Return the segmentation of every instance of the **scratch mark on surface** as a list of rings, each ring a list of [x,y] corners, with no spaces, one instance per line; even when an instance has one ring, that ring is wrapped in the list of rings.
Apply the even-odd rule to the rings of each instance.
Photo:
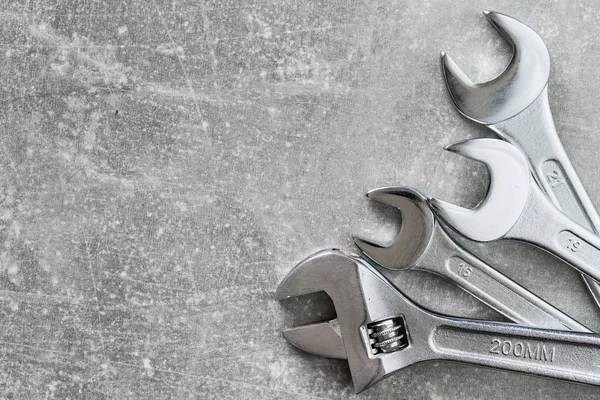
[[[75,354],[73,352],[69,352],[57,350],[48,349],[25,344],[12,342],[0,341],[0,346],[11,346],[22,347],[38,351],[41,351],[54,353],[72,356]]]
[[[70,12],[68,13],[52,13],[52,16],[57,17],[80,18],[107,18],[122,17],[124,13],[96,13]],[[240,9],[246,8],[253,9],[257,7],[251,5],[244,5],[240,6],[212,7],[206,9],[210,11],[220,11]],[[27,13],[9,12],[0,12],[0,18],[7,17],[18,19],[25,18],[27,17]],[[131,17],[145,16],[146,12],[132,12],[128,11],[126,16]],[[185,10],[186,13],[193,13],[202,12],[201,9],[192,7]],[[180,15],[182,11],[166,11],[162,14],[171,15]]]
[[[187,293],[195,291],[191,288],[187,289],[187,288],[174,287],[157,283],[147,282],[129,277],[130,276],[122,276],[118,274],[111,274],[110,276],[117,278],[121,280],[148,286],[156,287],[166,289],[170,291],[177,291]]]
[[[109,87],[114,86],[121,89],[131,89],[128,78],[126,75],[127,69],[118,63],[111,65],[107,61],[81,51],[85,47],[79,45],[87,42],[84,37],[77,36],[75,40],[71,41],[57,33],[50,27],[44,24],[36,26],[30,26],[29,31],[30,35],[53,48],[70,51],[73,56],[79,61],[95,68],[103,74],[104,78],[104,84]],[[108,46],[100,46],[100,48],[108,49]]]
[[[79,303],[80,299],[72,297],[56,295],[43,294],[37,293],[16,291],[6,290],[0,290],[0,301],[5,300],[13,300],[16,298],[21,298],[25,300],[37,300],[44,301],[48,300],[55,301],[65,301],[73,303]]]
[[[583,131],[587,133],[588,132],[596,136],[599,130],[583,125],[558,121],[555,120],[555,125],[564,126],[570,128],[574,128]],[[561,132],[561,135],[568,134],[570,133],[568,132]],[[586,133],[585,137],[589,137],[593,135],[587,135]]]
[[[356,28],[356,29],[365,27],[365,25],[355,24],[343,24],[339,25],[333,25],[321,27],[308,28],[300,29],[289,29],[284,31],[278,32],[273,32],[271,36],[284,36],[291,35],[299,33],[318,32],[325,32],[331,30],[341,29],[345,29],[351,27]],[[249,40],[267,40],[263,35],[255,34],[249,34],[251,35],[228,37],[230,38],[218,38],[219,42],[242,40],[246,39]]]
[[[100,327],[102,327],[102,321],[101,317],[99,301],[98,296],[98,291],[96,282],[91,261],[91,255],[89,251],[89,243],[87,239],[85,239],[85,244],[87,256],[87,261],[89,272],[91,276],[92,283],[94,292],[94,300],[96,304],[96,310],[98,322]],[[104,337],[99,330],[100,343],[104,354],[106,353],[104,342]]]
[[[266,390],[272,392],[317,399],[329,400],[329,398],[300,393],[296,392],[279,389],[275,389],[271,387],[257,385],[246,382],[228,379],[216,378],[193,374],[157,368],[153,368],[154,371],[164,373],[187,377],[187,378],[202,379],[210,381],[236,385],[241,385],[254,388],[260,390]],[[142,369],[147,368],[143,365],[139,365],[121,362],[109,361],[110,364],[137,368]]]
[[[209,20],[206,12],[207,10],[203,0],[200,3],[200,9],[203,21],[203,30],[207,38],[208,44],[212,58],[211,70],[213,74],[216,74],[216,70],[218,63],[215,52],[214,46],[209,37],[210,33],[210,20]]]
[[[537,4],[534,7],[532,11],[529,15],[525,22],[525,24],[528,24],[535,13],[539,7],[543,0],[539,0]]]
[[[192,96],[196,111],[199,117],[202,118],[202,114],[190,79],[186,69],[180,56],[170,30],[162,13],[156,1],[157,0],[153,0],[153,3],[158,14],[161,20],[163,26],[171,43],[173,52],[176,56],[179,64],[181,68],[187,84],[189,90]]]

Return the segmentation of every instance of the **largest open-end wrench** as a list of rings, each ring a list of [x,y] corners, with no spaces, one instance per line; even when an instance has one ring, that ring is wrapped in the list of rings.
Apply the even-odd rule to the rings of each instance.
[[[495,80],[474,84],[447,55],[442,52],[442,70],[448,90],[456,107],[462,115],[491,129],[501,137],[519,148],[526,156],[535,179],[555,206],[563,210],[566,215],[594,233],[600,232],[600,218],[573,167],[558,137],[549,106],[547,91],[547,85],[550,69],[550,60],[548,51],[541,38],[530,28],[515,19],[499,13],[485,11],[485,16],[513,47],[514,55],[508,67]],[[583,276],[596,302],[600,307],[600,283]]]

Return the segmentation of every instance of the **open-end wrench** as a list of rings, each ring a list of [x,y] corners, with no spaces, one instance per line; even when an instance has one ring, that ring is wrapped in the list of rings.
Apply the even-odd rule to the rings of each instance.
[[[548,200],[531,176],[526,159],[520,150],[507,142],[495,139],[473,139],[447,146],[447,150],[484,163],[487,167],[490,175],[490,184],[486,198],[475,209],[468,209],[435,199],[429,199],[429,204],[437,215],[448,225],[467,238],[481,242],[493,241],[501,238],[518,240],[535,245],[555,255],[583,273],[596,280],[600,280],[600,237],[594,234],[566,216]]]
[[[507,68],[497,77],[491,81],[474,84],[446,54],[442,52],[442,68],[447,88],[456,107],[463,116],[488,127],[504,139],[518,147],[526,156],[535,179],[548,196],[554,205],[561,209],[569,217],[595,233],[600,232],[600,218],[573,167],[558,137],[548,102],[547,86],[550,70],[550,59],[548,51],[542,39],[528,26],[510,17],[499,13],[487,11],[483,13],[496,29],[504,36],[514,49],[514,54]],[[600,284],[584,276],[585,281],[596,302],[600,307]]]
[[[446,360],[459,361],[585,383],[600,385],[600,336],[594,334],[547,330],[516,325],[444,317],[422,309],[407,298],[370,264],[356,256],[334,250],[326,250],[317,253],[298,264],[282,281],[275,294],[277,300],[323,291],[333,300],[337,315],[336,320],[291,328],[284,330],[284,337],[296,347],[313,354],[328,357],[347,359],[356,392],[360,392],[396,371],[414,363],[430,360]]]
[[[436,219],[424,196],[415,189],[404,187],[386,187],[369,191],[367,197],[398,208],[402,214],[402,223],[400,232],[392,245],[386,247],[358,238],[354,239],[356,244],[367,257],[383,267],[394,270],[418,269],[439,275],[452,281],[464,290],[513,321],[524,325],[552,329],[591,332],[590,330],[479,259],[451,239]]]

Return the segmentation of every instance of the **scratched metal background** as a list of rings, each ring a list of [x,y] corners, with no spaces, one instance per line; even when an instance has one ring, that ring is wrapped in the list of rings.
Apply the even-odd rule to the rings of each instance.
[[[271,294],[291,266],[316,250],[335,246],[353,250],[351,234],[387,240],[394,236],[396,213],[370,203],[363,195],[370,188],[395,183],[408,184],[445,199],[472,206],[485,194],[487,175],[483,166],[441,151],[444,144],[491,133],[461,118],[449,101],[439,71],[439,50],[447,50],[470,76],[483,81],[502,71],[511,51],[480,14],[483,9],[499,10],[524,21],[542,35],[551,53],[550,99],[559,133],[594,202],[600,206],[599,160],[600,10],[596,0],[564,1],[346,0],[314,1],[284,0],[0,0],[0,399],[221,399],[264,398],[535,399],[558,398],[585,399],[600,396],[600,388],[444,362],[412,366],[358,396],[354,395],[346,362],[309,356],[290,347],[280,336],[281,328],[330,316],[333,309],[322,297],[276,303]],[[600,313],[593,306],[577,274],[548,255],[516,243],[467,246],[518,281],[593,328],[600,329]],[[445,281],[422,273],[408,272],[391,276],[416,302],[442,313],[500,320],[499,316]]]

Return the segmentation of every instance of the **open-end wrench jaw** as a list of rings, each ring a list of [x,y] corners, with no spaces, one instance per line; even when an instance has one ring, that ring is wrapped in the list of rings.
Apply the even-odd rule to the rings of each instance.
[[[385,268],[392,269],[412,268],[433,273],[451,280],[464,290],[515,322],[530,326],[538,326],[556,329],[568,329],[578,331],[589,331],[589,329],[500,273],[467,251],[454,241],[434,216],[425,196],[414,189],[403,187],[386,187],[369,192],[369,197],[398,208],[402,213],[402,228],[395,242],[388,247],[381,246],[359,239],[354,240],[366,257]],[[326,335],[333,333],[329,326],[321,326]],[[397,249],[400,244],[403,248]]]
[[[363,390],[401,368],[428,358],[428,352],[416,352],[412,343],[421,342],[421,349],[427,340],[426,331],[420,331],[418,327],[411,331],[410,321],[416,318],[427,320],[427,315],[405,297],[385,278],[370,265],[356,256],[336,250],[324,250],[309,257],[295,266],[280,284],[275,294],[277,300],[323,291],[332,299],[337,313],[337,325],[331,326],[332,321],[293,328],[284,331],[284,336],[293,344],[310,353],[324,356],[347,359],[349,364],[354,386],[357,393]],[[396,351],[387,353],[378,351],[372,335],[372,325],[385,320],[395,320],[397,326],[401,326],[402,332],[396,332],[403,345]],[[339,336],[345,351],[345,358],[339,351],[323,352],[323,341],[330,341],[333,347],[340,346]],[[329,332],[324,336],[317,336],[317,332]],[[421,321],[417,326],[425,326]],[[312,336],[312,341],[305,339]]]
[[[527,203],[530,185],[534,185],[528,167],[527,161],[520,151],[509,143],[495,139],[471,139],[448,146],[447,150],[483,163],[487,166],[491,178],[486,197],[473,209],[468,209],[433,198],[428,199],[430,206],[440,219],[452,228],[469,239],[481,242],[497,240],[507,234],[517,222]]]
[[[540,37],[525,25],[509,17],[496,13],[485,13],[488,19],[506,38],[514,47],[514,56],[506,70],[497,78],[485,83],[474,84],[449,57],[442,52],[442,72],[450,95],[459,112],[464,116],[488,127],[501,137],[519,148],[527,158],[534,178],[553,204],[569,217],[587,229],[596,233],[600,232],[600,217],[567,154],[556,131],[548,99],[549,54]],[[597,305],[600,306],[600,283],[585,275],[585,282],[592,294]]]
[[[424,196],[416,190],[408,187],[385,187],[368,191],[367,196],[372,199],[399,209],[402,214],[402,223],[399,234],[391,245],[384,246],[356,237],[354,239],[356,245],[367,257],[383,267],[394,270],[400,270],[409,269],[417,265],[431,242],[435,227],[435,221],[433,215],[429,209]]]
[[[457,109],[466,117],[477,122],[488,125],[495,124],[515,116],[527,108],[540,95],[547,85],[550,69],[550,59],[548,51],[543,41],[535,31],[515,19],[497,12],[483,11],[490,23],[498,30],[513,47],[514,53],[510,63],[500,75],[489,81],[481,83],[473,83],[447,54],[441,53],[442,72],[450,95]]]
[[[514,146],[504,141],[492,139],[473,139],[452,146],[453,151],[485,163],[490,173],[490,187],[486,198],[475,208],[471,210],[435,199],[429,199],[430,204],[435,213],[450,226],[463,235],[473,240],[482,242],[495,240],[503,238],[522,241],[548,251],[596,281],[600,282],[600,238],[565,215],[551,203],[534,181],[527,167],[525,156]]]

